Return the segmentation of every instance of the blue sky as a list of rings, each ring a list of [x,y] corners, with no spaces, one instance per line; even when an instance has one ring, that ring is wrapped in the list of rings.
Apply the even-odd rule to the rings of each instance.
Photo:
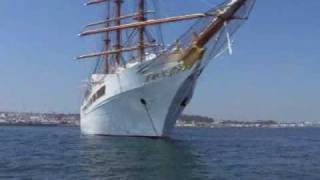
[[[204,115],[226,119],[252,120],[259,119],[272,119],[286,121],[320,121],[320,54],[318,49],[320,37],[320,1],[314,0],[303,1],[299,0],[257,0],[256,6],[249,20],[235,36],[234,52],[232,56],[225,55],[217,59],[210,64],[200,79],[193,101],[186,111],[188,113]],[[95,8],[88,8],[81,6],[85,1],[77,0],[27,0],[0,0],[0,111],[73,112],[78,112],[81,97],[83,81],[92,69],[92,62],[77,62],[72,59],[95,45],[89,40],[80,39],[76,36],[83,25],[98,17],[99,13]],[[217,0],[186,0],[182,1],[163,0],[167,16],[171,15],[189,12],[196,12],[210,8],[207,4],[217,4]],[[179,28],[169,24],[164,30],[174,36],[182,32],[174,29],[184,29],[185,25],[179,23]]]

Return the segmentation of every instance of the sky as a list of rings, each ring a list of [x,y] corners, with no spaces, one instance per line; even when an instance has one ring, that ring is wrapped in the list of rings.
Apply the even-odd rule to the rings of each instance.
[[[320,1],[316,0],[258,0],[248,22],[234,36],[233,56],[224,55],[212,61],[199,80],[193,100],[184,113],[208,116],[220,119],[253,120],[274,120],[290,122],[310,121],[315,122],[320,122],[320,54],[319,46],[320,35]],[[1,0],[0,7],[0,111],[64,112],[78,113],[81,100],[84,81],[92,70],[93,62],[78,62],[73,59],[96,45],[89,40],[80,39],[77,35],[83,26],[98,17],[99,13],[94,7],[89,8],[82,6],[85,0]],[[166,16],[183,13],[204,11],[217,4],[218,0],[162,0]],[[168,25],[164,30],[166,34],[175,37],[182,33],[187,25],[179,23],[175,25]]]

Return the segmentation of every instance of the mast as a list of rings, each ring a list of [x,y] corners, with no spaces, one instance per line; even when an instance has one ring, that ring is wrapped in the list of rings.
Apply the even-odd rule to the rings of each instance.
[[[138,57],[140,58],[140,61],[143,61],[145,52],[144,45],[144,35],[145,27],[143,26],[136,28],[138,29],[137,40],[138,53]],[[136,18],[137,22],[142,22],[146,20],[144,15],[145,7],[145,1],[143,0],[138,0],[137,5],[137,16]]]
[[[121,24],[121,18],[120,20],[121,14],[121,10],[122,0],[114,0],[115,6],[115,17],[114,15],[115,21],[115,26],[120,26]],[[117,51],[120,49],[121,49],[121,29],[117,29],[115,33],[116,33],[115,38],[114,50]],[[115,54],[115,59],[117,63],[118,67],[120,64],[120,58],[121,54],[120,52]]]
[[[108,74],[109,70],[109,56],[110,55],[106,54],[104,56],[104,61],[103,72],[104,74]],[[105,48],[103,48],[107,51],[108,51],[110,42],[109,35],[108,31],[106,34],[105,40],[104,38]]]
[[[108,74],[109,72],[109,54],[105,54],[104,57],[104,61],[103,72],[104,74]],[[110,42],[110,33],[108,32],[106,32],[105,39],[104,38],[105,47],[105,51],[108,51],[109,50]],[[110,18],[110,4],[108,1],[107,14],[107,20],[111,19]],[[110,26],[110,22],[106,22],[106,27],[109,27]]]

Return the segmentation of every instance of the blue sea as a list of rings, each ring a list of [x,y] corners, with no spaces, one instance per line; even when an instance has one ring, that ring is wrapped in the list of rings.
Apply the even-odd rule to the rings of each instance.
[[[316,180],[320,178],[320,129],[313,128],[289,129],[205,129],[187,128],[176,129],[171,139],[128,138],[96,136],[81,136],[78,128],[64,127],[38,127],[0,126],[0,179],[46,180],[75,179],[154,180],[184,180],[193,179],[197,180],[206,179],[212,180],[243,179],[261,180],[266,179],[276,180],[295,179],[299,180],[306,179]]]

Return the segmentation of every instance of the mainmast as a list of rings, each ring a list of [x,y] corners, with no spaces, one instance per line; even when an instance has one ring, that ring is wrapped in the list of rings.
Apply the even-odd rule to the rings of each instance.
[[[121,10],[122,0],[114,0],[115,6],[115,17],[114,15],[115,22],[115,26],[120,26],[121,24],[121,18],[120,20],[121,14]],[[121,48],[121,29],[117,29],[119,30],[116,30],[114,49],[115,51],[119,51]],[[117,63],[118,67],[120,64],[121,52],[119,52],[115,54],[115,59]]]
[[[140,61],[143,61],[145,53],[144,44],[144,35],[145,27],[143,26],[136,28],[138,29],[137,42],[138,52],[138,56],[140,59]],[[145,7],[145,1],[143,0],[137,0],[137,16],[136,18],[137,22],[142,22],[146,20],[144,15]]]

